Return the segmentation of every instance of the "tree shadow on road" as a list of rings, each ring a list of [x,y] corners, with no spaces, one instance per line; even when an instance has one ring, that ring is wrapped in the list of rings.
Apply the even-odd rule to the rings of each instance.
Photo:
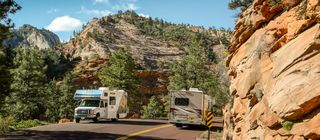
[[[6,135],[0,135],[0,139],[11,140],[61,140],[109,140],[115,140],[118,138],[125,136],[125,135],[114,134],[108,133],[97,133],[93,132],[77,131],[43,131],[27,130],[23,130],[25,131],[20,131],[16,132]],[[131,137],[127,139],[129,140],[159,140],[161,139],[156,137],[140,136],[135,136],[137,137]]]
[[[193,125],[187,125],[189,126],[185,126],[182,128],[179,129],[186,130],[201,131],[209,130],[208,129],[206,126]],[[212,130],[210,131],[221,131],[224,129],[219,127],[214,127],[210,129]]]

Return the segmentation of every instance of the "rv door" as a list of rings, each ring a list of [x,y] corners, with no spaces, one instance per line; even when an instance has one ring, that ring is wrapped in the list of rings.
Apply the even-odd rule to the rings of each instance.
[[[116,96],[109,96],[108,112],[108,118],[116,118],[117,117],[116,102]]]
[[[99,104],[100,110],[100,118],[107,118],[107,110],[108,110],[107,106],[106,101],[104,101],[100,100],[100,106]]]

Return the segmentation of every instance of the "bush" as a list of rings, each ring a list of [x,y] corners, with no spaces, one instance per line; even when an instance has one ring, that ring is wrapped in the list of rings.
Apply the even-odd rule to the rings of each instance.
[[[143,106],[143,110],[141,111],[143,116],[141,117],[144,118],[156,118],[160,117],[164,115],[164,106],[160,103],[158,98],[154,96],[152,96],[149,101],[149,104],[147,106]]]
[[[269,5],[274,6],[279,4],[283,1],[281,0],[268,0]]]
[[[285,131],[290,131],[292,128],[294,124],[293,122],[289,121],[285,121],[282,125],[283,129],[287,130]]]
[[[12,117],[0,117],[0,134],[2,134],[12,131],[14,129],[15,119]]]
[[[16,126],[18,128],[27,128],[34,127],[47,124],[46,122],[40,121],[36,119],[34,120],[24,120],[17,123]]]

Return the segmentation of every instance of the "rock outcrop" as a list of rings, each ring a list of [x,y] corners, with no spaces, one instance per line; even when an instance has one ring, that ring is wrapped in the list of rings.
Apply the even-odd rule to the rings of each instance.
[[[4,42],[5,44],[15,48],[16,47],[35,47],[40,49],[44,49],[58,46],[60,43],[59,37],[55,34],[45,29],[38,29],[30,25],[25,24],[25,25],[16,30],[13,30],[13,36]]]
[[[236,24],[229,50],[230,54],[227,63],[231,80],[230,92],[234,97],[234,103],[225,107],[225,124],[227,131],[224,131],[224,138],[243,139],[320,139],[320,82],[320,9],[320,0],[255,0],[251,7],[242,13]]]
[[[75,34],[75,37],[68,42],[60,46],[59,49],[66,55],[76,58],[80,58],[82,60],[75,69],[77,73],[77,83],[79,87],[88,88],[93,88],[101,86],[98,78],[97,73],[103,63],[108,60],[110,54],[120,48],[125,48],[132,56],[139,67],[135,73],[142,81],[139,91],[144,95],[148,96],[157,95],[166,95],[168,92],[167,88],[169,75],[168,70],[170,65],[176,61],[180,60],[182,56],[186,54],[185,50],[187,47],[185,43],[189,41],[188,34],[192,34],[202,36],[208,36],[213,37],[207,40],[212,51],[216,51],[222,54],[226,52],[226,47],[223,45],[217,45],[229,42],[231,35],[227,30],[208,30],[200,27],[174,24],[166,22],[162,20],[147,18],[139,16],[134,13],[128,12],[126,13],[118,14],[106,16],[99,19],[93,19],[91,22],[84,26],[82,31]],[[226,56],[218,55],[214,57],[221,62]],[[160,33],[155,34],[151,34],[146,31],[155,32],[160,28]],[[221,69],[226,69],[223,67],[218,67]]]

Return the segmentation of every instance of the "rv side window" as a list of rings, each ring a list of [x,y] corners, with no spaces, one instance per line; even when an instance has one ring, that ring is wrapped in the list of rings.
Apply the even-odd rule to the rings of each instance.
[[[184,106],[188,106],[189,104],[189,99],[187,98],[175,98],[175,105]]]
[[[103,101],[100,101],[100,108],[104,108],[105,107]]]
[[[116,105],[116,98],[114,97],[109,97],[109,105]]]

